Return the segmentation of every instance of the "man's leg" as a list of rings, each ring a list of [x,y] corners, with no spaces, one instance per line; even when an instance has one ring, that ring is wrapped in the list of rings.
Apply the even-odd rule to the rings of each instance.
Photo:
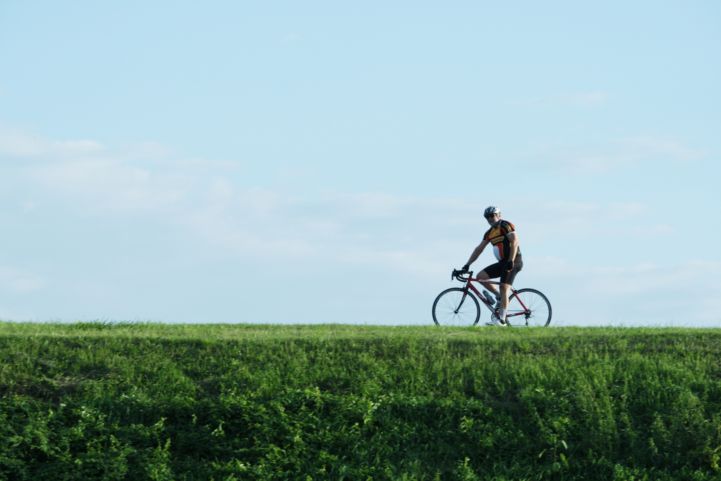
[[[497,297],[500,295],[498,290],[496,284],[484,282],[483,281],[491,279],[491,277],[487,274],[485,270],[479,272],[475,279],[480,281],[483,286],[490,291]]]
[[[503,323],[507,323],[506,313],[507,315],[508,297],[508,293],[510,285],[506,283],[500,283],[500,307],[498,310],[498,317]]]
[[[509,292],[517,274],[523,268],[523,262],[519,255],[513,269],[509,272],[505,272],[501,274],[500,281],[501,295],[500,299],[501,301],[499,311],[499,316],[505,323],[506,319],[506,314],[509,301]]]
[[[500,288],[500,292],[501,308],[505,310],[507,309],[509,298],[508,300],[508,295],[511,285],[507,283],[501,283]]]

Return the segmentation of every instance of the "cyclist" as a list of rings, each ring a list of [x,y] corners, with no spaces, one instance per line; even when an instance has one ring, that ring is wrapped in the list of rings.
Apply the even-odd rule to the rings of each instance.
[[[463,270],[468,271],[471,265],[481,254],[488,244],[492,244],[497,262],[488,266],[475,277],[488,289],[495,294],[496,310],[489,325],[506,326],[506,312],[508,304],[508,292],[518,272],[522,269],[523,265],[518,238],[512,223],[502,219],[500,209],[494,206],[488,206],[484,212],[484,216],[491,226],[489,230],[485,233],[481,242],[474,250],[469,258],[467,263],[463,266]],[[500,277],[500,293],[495,285],[482,281]],[[484,295],[489,301],[493,302],[493,297],[485,290]]]

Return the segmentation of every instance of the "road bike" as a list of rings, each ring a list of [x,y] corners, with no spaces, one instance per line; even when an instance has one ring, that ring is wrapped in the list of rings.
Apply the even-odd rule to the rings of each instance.
[[[488,298],[473,284],[482,282],[473,277],[473,271],[453,270],[452,278],[464,283],[464,287],[452,287],[441,292],[436,298],[433,304],[432,313],[435,324],[441,326],[476,326],[481,318],[481,303],[489,309],[493,315],[496,311],[496,299]],[[510,291],[506,317],[506,321],[509,326],[549,326],[552,315],[552,309],[548,298],[540,291],[530,288],[525,288],[517,290],[511,287]],[[499,281],[483,280],[484,283],[500,285]]]

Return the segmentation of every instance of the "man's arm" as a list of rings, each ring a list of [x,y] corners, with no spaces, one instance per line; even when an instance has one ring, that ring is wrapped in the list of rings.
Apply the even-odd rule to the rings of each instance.
[[[489,241],[484,239],[474,250],[470,256],[467,263],[465,264],[464,269],[468,269],[473,262],[479,257],[489,242]]]
[[[508,259],[510,263],[510,271],[513,267],[513,263],[517,255],[519,244],[518,237],[516,232],[509,232],[506,236],[509,241],[510,247],[510,254]]]

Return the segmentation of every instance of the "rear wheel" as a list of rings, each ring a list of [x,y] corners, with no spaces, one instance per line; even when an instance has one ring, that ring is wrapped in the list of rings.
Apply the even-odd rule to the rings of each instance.
[[[436,325],[443,326],[472,326],[477,324],[480,318],[481,311],[479,302],[476,297],[465,289],[456,287],[447,289],[438,295],[433,304],[432,311],[433,319]]]
[[[535,326],[542,327],[549,325],[552,317],[552,310],[550,302],[545,295],[536,289],[526,288],[517,291],[509,297],[507,313],[507,322],[512,326],[520,327],[525,326],[531,327]]]

